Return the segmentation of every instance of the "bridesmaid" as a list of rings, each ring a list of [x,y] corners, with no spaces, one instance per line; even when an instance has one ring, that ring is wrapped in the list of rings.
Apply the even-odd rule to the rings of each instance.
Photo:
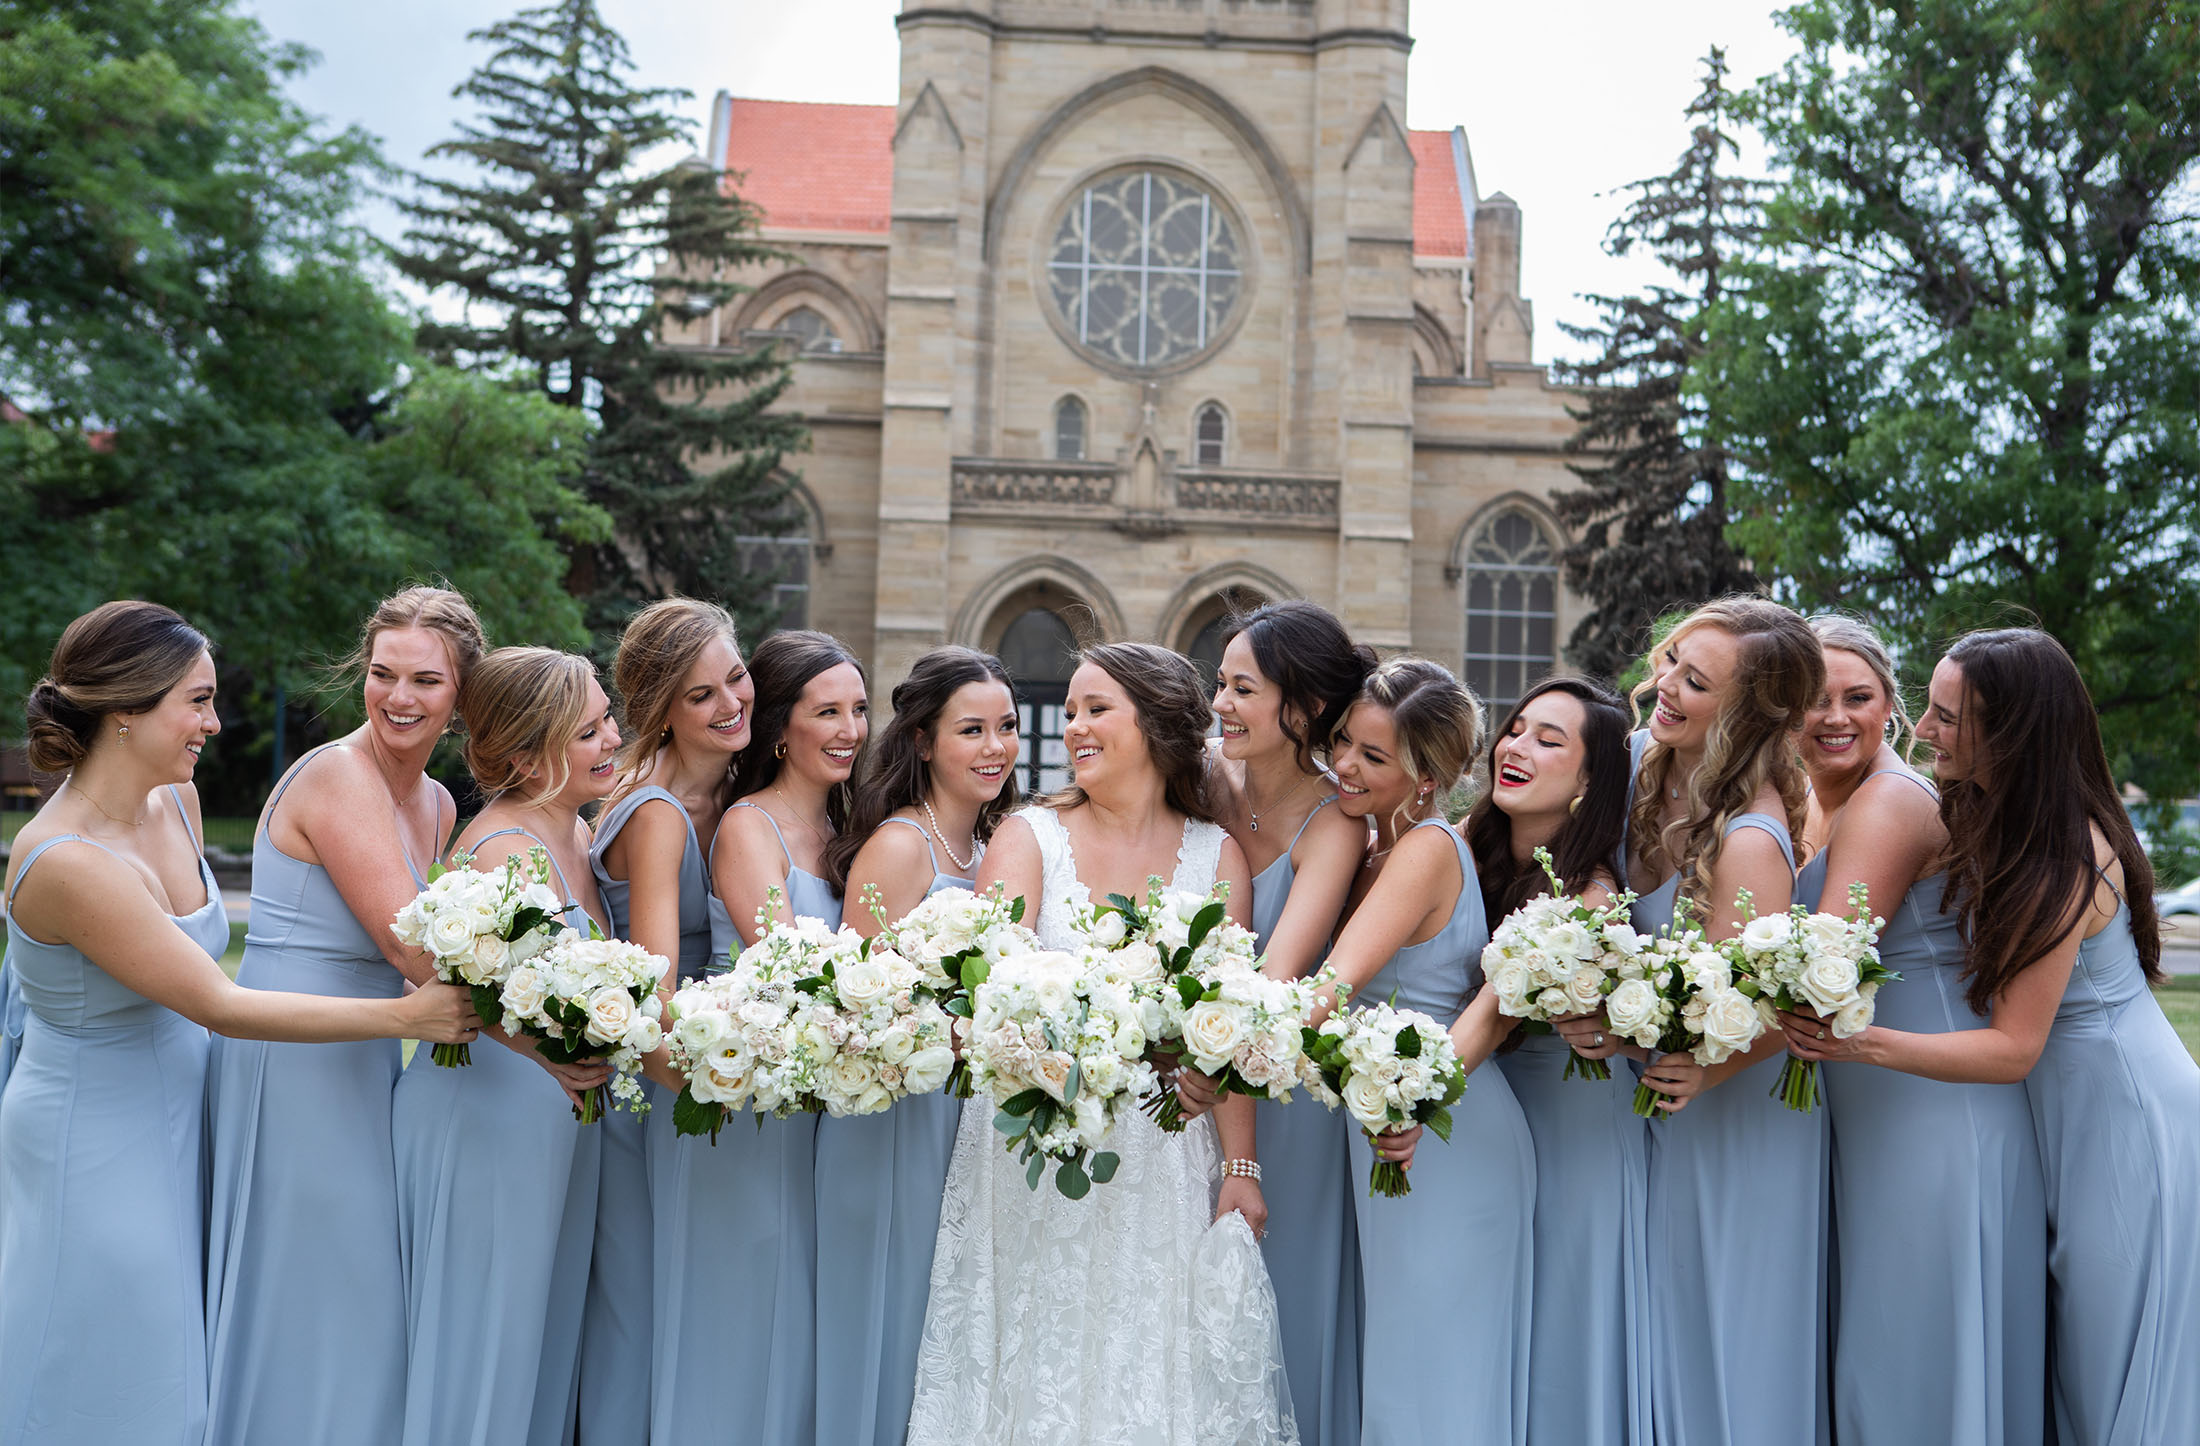
[[[1951,1085],[1851,1062],[1825,1066],[1820,1086],[1833,1140],[1834,1302],[1832,1413],[1836,1439],[1862,1441],[1915,1439],[1969,1446],[2039,1443],[2045,1430],[2046,1236],[2043,1184],[2027,1098],[2019,1083]],[[1883,962],[1902,976],[1876,994],[1877,1023],[1885,1030],[1935,1036],[1988,1024],[1963,998],[1964,940],[1958,916],[1942,911],[1946,840],[1933,787],[1906,765],[1893,744],[1909,729],[1888,651],[1868,627],[1847,617],[1811,618],[1824,649],[1828,690],[1806,719],[1802,755],[1813,786],[1805,837],[1814,852],[1796,881],[1797,901],[1823,912],[1847,914],[1850,885],[1861,883],[1885,925],[1878,947]],[[1813,1044],[1826,1021],[1807,1011],[1783,1021]]]
[[[397,1085],[392,1113],[397,1165],[400,1239],[406,1262],[409,1351],[402,1440],[409,1446],[558,1446],[574,1435],[581,1328],[596,1219],[601,1131],[574,1118],[577,1093],[608,1079],[606,1066],[552,1064],[525,1038],[490,1029],[485,1036],[508,1046],[476,1048],[468,1067],[438,1067],[428,1051],[417,1051]],[[579,813],[612,789],[619,733],[588,659],[541,648],[511,647],[490,652],[468,675],[459,702],[468,730],[466,765],[489,804],[461,832],[456,849],[484,872],[540,847],[548,853],[551,887],[567,904],[561,922],[577,930],[608,922],[588,862],[589,832]]]
[[[1706,1070],[1684,1052],[1658,1057],[1642,1074],[1669,1114],[1652,1121],[1648,1211],[1649,1275],[1658,1327],[1651,1335],[1654,1438],[1671,1446],[1733,1446],[1826,1440],[1823,1220],[1827,1185],[1827,1135],[1822,1114],[1793,1112],[1772,1096],[1785,1044],[1770,1030],[1753,1049]],[[1758,915],[1786,911],[1793,893],[1792,839],[1804,822],[1804,780],[1793,750],[1807,711],[1824,690],[1824,667],[1817,637],[1793,611],[1760,599],[1736,596],[1706,604],[1685,617],[1660,647],[1635,701],[1655,697],[1648,732],[1634,735],[1635,791],[1629,818],[1634,927],[1648,934],[1670,924],[1683,897],[1714,940],[1733,937],[1745,921],[1736,906],[1737,890],[1748,889]],[[1569,1039],[1604,1030],[1599,1019],[1566,1025]]]
[[[753,691],[729,615],[715,604],[674,597],[650,605],[631,618],[621,637],[613,671],[629,730],[610,803],[597,820],[590,861],[613,937],[628,939],[677,964],[659,990],[668,1000],[680,982],[705,974],[711,957],[708,879],[700,839],[730,802],[731,760],[747,744]],[[596,1234],[583,1332],[578,1413],[581,1442],[644,1444],[648,1439],[653,1263],[650,1170],[672,1135],[669,1057],[659,1057],[656,1084],[644,1082],[653,1110],[641,1119],[622,1109],[603,1116]]]
[[[395,1039],[335,1045],[218,1041],[210,1064],[209,1121],[213,1167],[207,1267],[211,1440],[263,1446],[304,1441],[384,1446],[400,1434],[406,1371],[405,1287],[398,1246],[396,1167],[391,1145],[391,1099],[404,1060]],[[345,737],[306,754],[275,788],[255,834],[252,907],[238,983],[248,987],[387,1000],[435,976],[428,955],[398,943],[389,921],[417,892],[457,821],[449,792],[423,772],[453,718],[463,680],[486,650],[481,626],[464,597],[444,589],[414,586],[383,601],[366,621],[349,669],[362,678],[366,722]]]
[[[819,1446],[898,1446],[906,1436],[940,1208],[962,1103],[945,1092],[900,1101],[879,1115],[818,1120],[815,1179],[817,1229],[822,1242],[817,1268],[816,1338],[819,1359],[843,1359],[841,1370],[817,1373],[816,1440]],[[843,894],[850,926],[868,937],[940,888],[974,889],[974,870],[996,823],[1016,807],[1015,767],[1020,747],[1019,717],[1006,670],[992,655],[950,645],[924,653],[892,695],[892,717],[866,763],[847,824],[824,850],[824,877]],[[863,901],[876,888],[876,913]]]
[[[1536,1158],[1534,1301],[1529,1381],[1529,1442],[1647,1446],[1652,1439],[1649,1345],[1656,1328],[1649,1291],[1646,1228],[1648,1149],[1647,1124],[1630,1108],[1636,1077],[1623,1064],[1607,1082],[1565,1078],[1568,1044],[1547,1027],[1521,1026],[1517,1048],[1498,1054],[1498,1064],[1528,1120]],[[1617,892],[1629,777],[1627,713],[1616,694],[1583,678],[1553,678],[1532,688],[1502,723],[1486,760],[1490,793],[1474,810],[1466,827],[1488,919],[1499,922],[1550,887],[1533,851],[1546,847],[1567,890],[1602,908]],[[1495,992],[1485,990],[1453,1036],[1463,1051],[1473,1043],[1472,1017],[1480,1010],[1495,1016]],[[1602,1058],[1614,1051],[1593,1036],[1587,1052]]]
[[[742,1446],[786,1446],[815,1436],[816,1117],[797,1115],[724,1130],[718,1137],[678,1137],[657,1171],[652,1436],[658,1440],[712,1439]],[[821,632],[785,631],[766,637],[749,660],[756,704],[751,745],[736,759],[732,804],[718,822],[710,852],[713,955],[737,952],[757,938],[756,917],[776,888],[778,918],[813,917],[838,927],[842,905],[822,876],[825,845],[847,818],[848,781],[868,732],[867,697],[861,666],[843,644]]]
[[[2098,1446],[2200,1440],[2200,1247],[2191,1226],[2200,1215],[2200,1073],[2146,987],[2161,977],[2152,872],[2109,773],[2093,705],[2069,654],[2044,632],[2006,628],[1961,638],[1936,668],[1918,738],[1932,748],[1949,842],[1944,905],[1971,941],[1964,976],[1970,1027],[1924,1031],[1878,1022],[1845,1042],[1808,1017],[1786,1017],[1789,1046],[1805,1058],[1865,1063],[1953,1083],[2023,1083],[2044,1174],[2051,1289],[2052,1439]],[[2027,1362],[2009,1358],[2003,1367],[2022,1381]]]
[[[1302,978],[1322,963],[1365,848],[1367,825],[1343,813],[1317,759],[1326,757],[1336,728],[1376,663],[1372,650],[1355,644],[1333,615],[1309,601],[1266,604],[1242,620],[1225,643],[1213,703],[1221,734],[1211,747],[1210,787],[1220,820],[1252,866],[1252,922],[1266,971],[1280,978]],[[1302,1097],[1287,1103],[1255,1103],[1256,1135],[1270,1212],[1261,1248],[1277,1295],[1286,1371],[1301,1440],[1308,1446],[1358,1441],[1361,1295],[1347,1117]],[[1188,1112],[1211,1106],[1204,1079],[1188,1069],[1178,1076]]]
[[[1366,1308],[1363,1360],[1382,1363],[1363,1389],[1360,1440],[1366,1446],[1416,1446],[1431,1441],[1523,1444],[1527,1434],[1532,1236],[1537,1171],[1528,1125],[1501,1070],[1485,1065],[1492,1030],[1477,1054],[1462,1057],[1470,1073],[1448,1143],[1410,1131],[1350,1141],[1354,1179],[1365,1179],[1378,1156],[1412,1163],[1412,1191],[1407,1197],[1363,1200],[1356,1214]],[[1375,669],[1333,738],[1333,757],[1341,809],[1373,825],[1348,916],[1329,960],[1356,997],[1389,1000],[1448,1021],[1461,1017],[1481,987],[1480,953],[1489,936],[1474,863],[1464,840],[1443,821],[1442,801],[1464,778],[1477,752],[1479,703],[1446,669],[1425,660],[1400,657]]]
[[[209,1029],[228,1037],[314,1042],[411,1037],[463,1043],[478,1024],[466,991],[434,983],[405,998],[335,997],[239,987],[214,962],[230,939],[219,891],[202,855],[199,804],[191,779],[204,742],[218,731],[214,666],[204,637],[170,610],[145,602],[110,602],[69,625],[27,706],[31,766],[68,776],[17,837],[6,884],[7,956],[26,1005],[22,1049],[0,1105],[0,1434],[12,1446],[199,1446],[207,1437],[203,1120]]]

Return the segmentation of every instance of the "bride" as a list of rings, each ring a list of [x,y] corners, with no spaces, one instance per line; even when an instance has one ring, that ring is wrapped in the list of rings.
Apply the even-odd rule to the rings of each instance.
[[[1164,1134],[1138,1109],[1125,1111],[1106,1144],[1121,1158],[1117,1174],[1080,1201],[1064,1199],[1045,1177],[1034,1191],[993,1128],[993,1110],[981,1099],[964,1107],[942,1207],[908,1446],[1290,1446],[1298,1440],[1285,1395],[1273,1294],[1254,1240],[1267,1221],[1254,1155],[1252,1102],[1236,1096],[1177,1135]],[[1070,788],[1005,820],[990,844],[977,882],[1030,900],[1025,918],[1046,948],[1074,950],[1071,915],[1096,897],[1142,894],[1150,874],[1200,894],[1226,883],[1231,918],[1249,924],[1251,884],[1243,853],[1209,817],[1203,792],[1206,694],[1195,666],[1161,647],[1125,643],[1088,648],[1068,687],[1064,737],[1076,779]]]

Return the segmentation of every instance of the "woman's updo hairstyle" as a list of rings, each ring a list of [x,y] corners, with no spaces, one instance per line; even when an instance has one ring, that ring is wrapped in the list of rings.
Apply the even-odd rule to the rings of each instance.
[[[138,714],[152,710],[210,648],[206,637],[171,609],[148,601],[111,601],[73,620],[62,633],[52,655],[47,673],[32,690],[26,703],[28,760],[36,772],[54,774],[70,771],[89,754],[107,716]]]
[[[375,640],[384,631],[417,627],[438,634],[446,644],[454,671],[454,680],[462,686],[467,675],[489,650],[485,631],[471,604],[457,591],[428,585],[412,585],[382,600],[362,625],[359,640],[353,651],[337,665],[338,676],[353,685],[363,678],[370,663]]]
[[[525,787],[522,802],[532,807],[559,794],[571,778],[567,750],[587,721],[588,685],[595,675],[593,665],[584,657],[539,647],[506,647],[489,652],[463,674],[459,706],[468,724],[464,758],[475,783],[491,801]],[[528,768],[537,768],[542,776],[529,788]]]
[[[782,747],[794,708],[808,682],[842,663],[855,667],[860,677],[865,673],[860,660],[838,639],[817,630],[790,630],[773,633],[757,645],[747,662],[756,693],[750,745],[736,757],[730,794],[737,801],[773,785],[783,764]],[[827,799],[827,817],[836,831],[845,827],[849,816],[851,786],[845,782],[832,788]]]
[[[1406,807],[1422,800],[1421,785],[1430,785],[1425,799],[1434,805],[1466,779],[1474,764],[1481,738],[1481,707],[1473,692],[1442,665],[1420,657],[1398,657],[1379,664],[1364,682],[1357,700],[1382,708],[1391,718],[1396,739],[1398,764],[1415,783],[1415,794]]]
[[[1278,724],[1297,750],[1301,771],[1313,772],[1319,755],[1324,755],[1339,723],[1379,660],[1372,648],[1355,642],[1333,613],[1307,600],[1289,600],[1266,604],[1233,622],[1224,642],[1243,635],[1263,676],[1276,687],[1283,703]]]
[[[1914,723],[1906,706],[1891,654],[1877,632],[1861,620],[1843,613],[1820,613],[1805,619],[1820,641],[1822,650],[1840,650],[1851,654],[1867,664],[1890,701],[1893,734],[1886,740],[1907,763],[1914,745]]]
[[[669,733],[669,719],[690,668],[712,642],[722,639],[739,654],[735,623],[725,609],[713,603],[682,597],[670,597],[651,604],[632,616],[621,635],[613,665],[614,680],[623,710],[626,734],[617,764],[621,778],[619,796],[645,784]],[[715,805],[721,809],[730,799],[718,798]]]
[[[1100,668],[1124,691],[1133,705],[1151,761],[1164,780],[1166,804],[1173,810],[1200,821],[1217,821],[1208,797],[1206,733],[1212,720],[1211,697],[1198,666],[1176,652],[1150,643],[1122,642],[1097,644],[1081,650],[1080,661]],[[1073,783],[1043,801],[1056,808],[1069,808],[1087,801],[1083,790]]]

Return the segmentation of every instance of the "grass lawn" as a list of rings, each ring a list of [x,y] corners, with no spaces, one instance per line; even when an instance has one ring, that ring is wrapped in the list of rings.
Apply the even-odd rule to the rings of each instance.
[[[2188,1050],[2200,1060],[2200,974],[2173,975],[2155,994]]]
[[[233,853],[250,854],[257,819],[212,817],[204,820],[207,843],[211,846],[228,850]],[[33,812],[10,808],[0,812],[0,842],[11,842],[17,833],[34,816]]]

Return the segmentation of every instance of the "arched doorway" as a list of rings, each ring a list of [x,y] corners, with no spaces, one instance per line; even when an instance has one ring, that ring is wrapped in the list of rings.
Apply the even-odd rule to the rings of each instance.
[[[1075,634],[1061,614],[1043,605],[1032,605],[1015,614],[1003,630],[996,650],[1016,684],[1022,741],[1018,781],[1027,793],[1052,792],[1070,782],[1069,761],[1063,741],[1063,711],[1068,681],[1075,668],[1079,644]]]

